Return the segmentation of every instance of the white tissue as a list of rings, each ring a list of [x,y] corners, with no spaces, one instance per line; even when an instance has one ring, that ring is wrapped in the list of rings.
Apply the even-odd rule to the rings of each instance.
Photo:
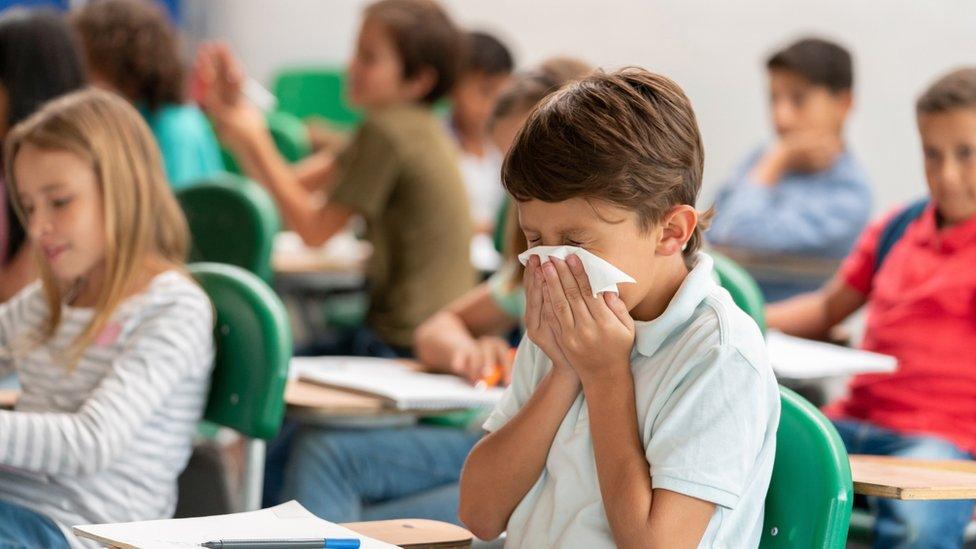
[[[518,256],[519,261],[525,266],[532,255],[538,255],[542,263],[548,262],[550,257],[554,257],[565,260],[569,255],[575,254],[581,261],[590,282],[594,297],[603,292],[619,293],[617,285],[623,283],[636,283],[634,279],[608,262],[586,250],[582,248],[573,246],[538,246],[529,249]]]

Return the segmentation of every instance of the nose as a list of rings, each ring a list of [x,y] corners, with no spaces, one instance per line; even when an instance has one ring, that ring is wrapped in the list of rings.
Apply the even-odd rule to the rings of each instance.
[[[958,162],[952,159],[947,159],[943,161],[939,171],[939,177],[943,186],[951,188],[955,188],[959,185],[961,173],[960,167]]]
[[[35,240],[45,236],[52,231],[52,226],[50,218],[43,210],[43,208],[36,208],[29,217],[27,227],[29,236]]]

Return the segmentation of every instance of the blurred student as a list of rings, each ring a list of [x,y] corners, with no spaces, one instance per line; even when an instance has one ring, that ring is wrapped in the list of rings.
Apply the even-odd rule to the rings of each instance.
[[[0,307],[0,373],[16,371],[23,390],[13,411],[0,411],[0,428],[5,442],[0,449],[0,547],[88,547],[70,532],[72,525],[162,519],[172,516],[177,497],[176,480],[188,460],[206,398],[213,355],[213,314],[208,298],[184,270],[188,241],[186,222],[164,178],[159,151],[145,122],[125,100],[99,89],[72,93],[49,104],[13,129],[5,144],[6,181],[17,211],[28,230],[28,243],[38,262],[42,277]]]
[[[499,180],[503,153],[493,144],[488,135],[488,123],[499,95],[509,82],[514,65],[511,53],[505,45],[495,37],[487,33],[475,31],[468,33],[465,60],[461,74],[451,93],[452,108],[450,122],[455,137],[461,149],[460,166],[467,190],[475,230],[486,233],[492,233],[504,196],[504,191]]]
[[[83,87],[85,83],[85,71],[77,40],[70,26],[55,11],[12,8],[0,14],[0,142],[4,141],[9,130],[50,99]],[[38,276],[29,249],[25,244],[26,235],[9,200],[0,175],[0,303],[9,299]]]
[[[355,215],[366,219],[368,239],[374,248],[366,276],[370,287],[370,307],[366,324],[319,348],[319,354],[409,356],[413,352],[415,328],[425,319],[472,287],[476,279],[470,261],[471,221],[454,145],[444,126],[431,110],[431,105],[450,91],[456,78],[463,36],[442,7],[429,0],[382,0],[366,7],[353,58],[348,66],[348,94],[352,103],[366,111],[366,118],[348,146],[335,160],[319,153],[292,168],[277,152],[261,113],[239,93],[242,75],[235,59],[224,45],[204,45],[198,55],[198,77],[204,90],[204,105],[215,121],[220,138],[235,154],[247,174],[271,191],[286,224],[310,246],[319,246],[341,231]]]
[[[715,201],[716,217],[707,237],[714,244],[770,254],[841,258],[847,253],[869,218],[871,207],[870,185],[866,174],[844,142],[843,130],[852,104],[853,70],[850,54],[839,45],[816,38],[806,38],[776,53],[767,61],[770,108],[776,138],[750,154],[722,187]],[[813,288],[802,282],[787,282],[758,278],[767,301],[782,299]]]
[[[848,396],[826,407],[825,412],[833,420],[850,453],[884,455],[918,459],[973,459],[976,454],[976,363],[972,350],[976,342],[976,196],[976,66],[954,71],[933,83],[917,100],[916,111],[929,196],[924,200],[898,210],[869,225],[833,280],[819,290],[768,307],[767,325],[798,336],[819,338],[863,305],[868,310],[863,345],[865,349],[894,356],[899,362],[895,373],[859,375],[850,382]],[[911,502],[879,498],[871,503],[877,515],[873,545],[878,548],[937,548],[962,547],[964,529],[973,517],[974,500]]]
[[[224,166],[219,147],[210,124],[196,106],[185,101],[186,71],[180,53],[178,34],[162,7],[155,2],[140,0],[100,0],[86,3],[73,14],[72,19],[81,36],[88,62],[89,76],[92,83],[120,94],[132,102],[146,119],[162,151],[167,177],[173,189],[179,189],[222,171]]]

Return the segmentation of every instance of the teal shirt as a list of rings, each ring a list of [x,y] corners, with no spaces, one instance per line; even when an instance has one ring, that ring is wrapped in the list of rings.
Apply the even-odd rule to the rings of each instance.
[[[196,106],[191,104],[170,104],[159,107],[153,113],[144,108],[140,109],[156,138],[162,154],[167,177],[172,188],[176,190],[186,187],[200,179],[223,171],[224,167],[218,143],[208,120]]]

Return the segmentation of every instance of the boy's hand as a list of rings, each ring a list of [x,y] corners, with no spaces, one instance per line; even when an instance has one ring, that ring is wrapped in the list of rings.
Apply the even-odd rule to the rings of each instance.
[[[450,364],[452,372],[473,384],[490,375],[496,366],[500,366],[503,371],[502,382],[507,385],[510,381],[511,377],[513,357],[509,343],[503,339],[495,336],[484,336],[471,341],[470,345],[455,350]]]
[[[218,43],[205,43],[199,47],[194,67],[192,93],[195,99],[210,117],[220,141],[237,153],[248,140],[267,134],[267,128],[263,113],[242,95],[242,88],[245,76],[238,62],[226,44]]]
[[[834,163],[843,150],[843,144],[837,135],[827,132],[804,131],[792,134],[784,138],[782,142],[786,152],[788,165],[792,169],[805,172],[815,172],[827,169]]]
[[[540,267],[541,262],[538,256],[534,255],[529,258],[523,276],[523,286],[526,292],[525,335],[543,351],[553,361],[554,371],[571,374],[574,378],[576,375],[567,358],[557,343],[552,329],[555,319],[551,317],[551,307],[544,307],[544,291],[545,279]]]
[[[588,277],[579,258],[572,254],[565,262],[554,257],[542,267],[544,282],[543,290],[544,308],[548,313],[549,324],[558,346],[585,386],[590,380],[605,379],[625,372],[629,373],[631,352],[635,341],[635,324],[626,306],[616,293],[607,292],[594,298]]]

